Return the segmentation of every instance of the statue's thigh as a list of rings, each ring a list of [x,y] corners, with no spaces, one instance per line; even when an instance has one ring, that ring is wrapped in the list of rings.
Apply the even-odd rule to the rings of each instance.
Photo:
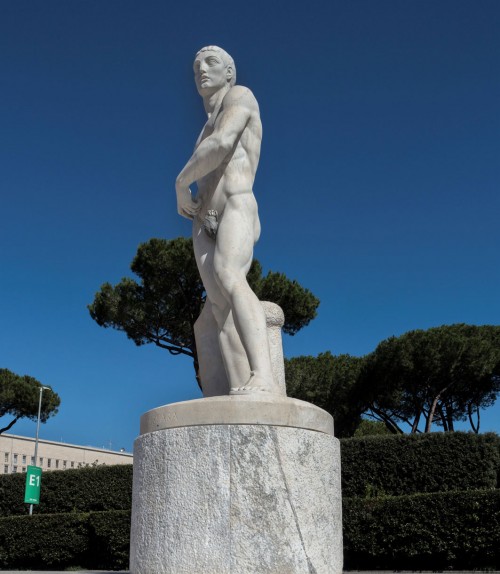
[[[247,273],[250,267],[253,256],[253,249],[255,241],[254,235],[255,223],[255,214],[251,210],[243,209],[239,209],[237,205],[228,202],[224,211],[224,215],[219,224],[213,262],[214,268],[216,273],[222,269]]]

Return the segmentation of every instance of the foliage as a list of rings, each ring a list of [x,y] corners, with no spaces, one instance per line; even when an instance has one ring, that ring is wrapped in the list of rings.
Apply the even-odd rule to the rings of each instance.
[[[76,567],[94,569],[111,569],[126,568],[128,564],[128,553],[130,522],[130,511],[109,511],[97,513],[74,513],[8,517],[0,519],[0,568],[44,570],[48,568],[57,569]]]
[[[396,495],[423,492],[493,488],[498,486],[500,467],[500,437],[493,433],[479,434],[457,432],[407,435],[371,436],[341,440],[342,494],[349,497],[383,494]],[[131,505],[132,479],[132,465],[114,465],[44,472],[42,480],[41,501],[34,511],[38,514],[68,512],[81,512],[130,509]],[[0,516],[26,513],[26,506],[23,502],[25,474],[0,475]]]
[[[461,491],[368,499],[352,498],[343,498],[344,554],[344,569],[422,570],[434,571],[454,568],[460,570],[481,568],[498,570],[500,566],[500,490],[483,490],[479,491]]]
[[[60,471],[44,472],[42,477],[41,496],[40,503],[35,509],[35,514],[49,514],[67,512],[81,512],[115,510],[126,510],[131,508],[132,488],[132,464],[90,467]],[[26,474],[21,474],[0,475],[0,516],[5,516],[26,513],[26,504],[23,503]]]
[[[500,568],[500,492],[497,488],[500,463],[500,438],[494,434],[478,435],[471,433],[431,433],[433,434],[376,436],[341,440],[345,569],[389,569]],[[115,465],[43,473],[40,504],[32,517],[26,515],[27,505],[22,504],[25,474],[0,476],[0,515],[21,513],[25,515],[0,517],[0,568],[57,569],[76,567],[92,569],[126,569],[128,561],[132,475],[132,465]]]
[[[352,435],[360,420],[361,408],[351,397],[352,390],[363,364],[363,358],[346,355],[333,356],[330,352],[324,352],[317,357],[309,356],[294,357],[285,361],[285,376],[288,396],[310,402],[329,412],[335,419],[335,436],[343,437]]]
[[[356,429],[353,436],[356,437],[361,437],[377,435],[387,435],[391,434],[384,423],[377,421],[365,419],[362,419],[359,425]]]
[[[40,388],[42,384],[34,378],[28,375],[20,376],[6,369],[0,369],[0,417],[10,415],[12,418],[7,425],[0,429],[0,434],[10,429],[20,418],[27,418],[33,420],[37,419],[38,412]],[[60,403],[60,397],[49,387],[42,393],[42,400],[40,420],[44,423],[52,416],[57,414]]]
[[[198,272],[191,240],[180,237],[173,240],[152,239],[140,245],[130,268],[139,278],[139,282],[125,277],[116,286],[105,282],[88,308],[91,316],[99,325],[106,328],[110,327],[124,332],[137,345],[152,343],[175,355],[182,354],[192,357],[196,373],[198,372],[197,357],[193,328],[205,301],[205,291]],[[319,301],[311,292],[279,273],[270,272],[263,278],[260,262],[254,260],[248,275],[248,282],[261,300],[268,300],[282,306],[285,316],[284,332],[292,335],[305,326],[315,317]]]
[[[475,326],[459,324],[424,330],[411,331],[397,338],[393,337],[381,342],[372,354],[361,358],[342,355],[336,357],[327,352],[316,357],[308,356],[291,358],[285,362],[288,396],[308,401],[328,411],[334,416],[337,435],[341,437],[352,436],[360,424],[362,414],[384,424],[389,432],[403,433],[401,423],[408,423],[413,434],[419,432],[423,422],[425,432],[430,432],[434,422],[447,431],[454,431],[454,422],[468,419],[474,432],[478,433],[480,426],[480,411],[494,403],[500,390],[500,326]],[[382,430],[380,424],[375,427],[364,421],[358,434]]]
[[[19,569],[26,568],[41,569],[52,568],[57,569],[73,565],[81,565],[85,555],[89,553],[87,528],[86,523],[87,516],[80,514],[64,514],[66,515],[26,516],[19,516],[0,518],[0,568]]]
[[[500,490],[470,490],[394,497],[362,498],[343,498],[343,505],[345,569],[424,569],[431,570],[449,568],[498,568],[500,564]],[[88,513],[42,514],[31,516],[13,516],[0,519],[0,568],[60,569],[77,566],[90,569],[117,569],[127,567],[130,523],[130,510]]]
[[[86,566],[93,569],[106,570],[128,569],[129,559],[130,531],[131,516],[129,510],[113,510],[111,511],[90,513],[88,522],[89,528],[89,545],[92,550],[92,556],[87,558],[87,562]]]
[[[500,326],[477,326],[457,324],[422,330],[411,331],[397,338],[393,337],[381,342],[372,354],[367,356],[363,370],[357,382],[355,392],[358,401],[364,404],[365,411],[377,420],[383,421],[392,432],[401,432],[400,423],[407,423],[413,432],[417,432],[419,423],[425,419],[425,431],[430,432],[432,423],[436,423],[446,431],[454,431],[454,422],[468,419],[474,432],[479,432],[480,422],[480,410],[493,404],[500,390]]]
[[[204,291],[197,269],[191,242],[183,237],[170,241],[154,239],[140,245],[131,265],[131,269],[140,279],[139,283],[129,278],[124,278],[115,286],[105,282],[96,296],[93,303],[88,306],[91,316],[100,326],[114,328],[123,332],[139,346],[148,343],[153,343],[175,354],[183,353],[194,357],[194,340],[192,327],[202,308],[204,300]]]
[[[417,493],[459,490],[469,490],[497,488],[500,468],[500,437],[495,433],[480,434],[455,432],[411,435],[369,436],[361,438],[345,439],[341,441],[342,491],[345,497],[388,495],[400,495]]]
[[[292,336],[312,321],[317,315],[316,311],[320,301],[308,290],[304,288],[295,280],[288,279],[284,274],[270,271],[266,276],[262,276],[262,268],[259,262],[254,259],[248,277],[248,282],[260,301],[269,301],[277,304],[283,309],[285,316],[285,322],[283,326],[283,332]]]
[[[454,568],[483,568],[498,569],[500,565],[500,491],[495,490],[438,493],[370,499],[343,498],[344,556],[346,569],[371,569],[430,570]],[[74,513],[0,518],[0,567],[33,569],[81,567],[91,569],[115,569],[127,567],[130,520],[130,511],[108,511],[97,513]]]

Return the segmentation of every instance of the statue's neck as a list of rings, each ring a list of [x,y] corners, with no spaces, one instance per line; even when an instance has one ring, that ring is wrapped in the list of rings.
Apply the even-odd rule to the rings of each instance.
[[[218,91],[204,98],[204,104],[205,110],[209,118],[210,118],[213,112],[220,107],[221,104],[224,97],[231,87],[229,85],[222,88]]]

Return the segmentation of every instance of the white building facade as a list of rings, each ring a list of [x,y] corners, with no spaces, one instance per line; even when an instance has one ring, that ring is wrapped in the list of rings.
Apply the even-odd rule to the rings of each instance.
[[[55,470],[65,470],[71,468],[80,468],[86,466],[132,464],[133,460],[133,455],[129,453],[96,448],[88,446],[81,446],[59,442],[43,440],[38,441],[38,458],[36,465],[34,459],[35,439],[11,434],[0,434],[0,474],[25,473],[29,464],[41,467],[44,471]]]

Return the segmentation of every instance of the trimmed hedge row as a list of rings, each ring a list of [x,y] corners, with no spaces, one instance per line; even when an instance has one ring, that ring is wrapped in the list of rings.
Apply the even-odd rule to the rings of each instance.
[[[482,435],[455,432],[417,435],[373,436],[341,440],[342,472],[342,491],[344,497],[360,497],[367,498],[383,495],[397,496],[423,492],[487,489],[498,487],[498,477],[500,466],[500,437],[492,432]],[[131,509],[132,465],[115,465],[43,473],[41,502],[35,513],[83,512]],[[25,475],[0,475],[0,516],[27,514],[26,506],[23,502]]]
[[[366,497],[382,495],[390,495],[397,496],[422,492],[440,492],[445,491],[485,489],[498,487],[498,478],[500,467],[500,437],[494,433],[478,434],[455,432],[453,433],[435,433],[416,435],[371,436],[341,440],[342,474],[342,492],[345,497]]]
[[[44,513],[87,512],[113,510],[127,510],[131,509],[132,485],[132,465],[115,465],[111,466],[86,467],[79,469],[70,469],[63,471],[43,472],[40,503],[36,508],[36,514]],[[23,503],[26,474],[13,474],[0,476],[0,516],[6,516],[27,513],[27,505]]]
[[[439,493],[368,499],[352,498],[343,500],[344,548],[344,569],[356,569],[437,570],[452,568],[463,570],[480,568],[500,570],[500,490],[495,490]]]
[[[130,511],[107,511],[91,513],[72,513],[25,516],[13,516],[0,518],[0,568],[19,569],[62,569],[72,567],[91,569],[111,569],[115,570],[128,568],[130,521]]]
[[[500,569],[500,490],[483,490],[451,493],[420,494],[408,496],[367,499],[344,499],[344,569],[376,569],[431,570],[453,568],[473,568]],[[107,511],[95,513],[71,513],[52,515],[16,516],[0,518],[0,568],[61,569],[71,567],[94,569],[127,569],[130,522],[130,513],[126,511]]]

